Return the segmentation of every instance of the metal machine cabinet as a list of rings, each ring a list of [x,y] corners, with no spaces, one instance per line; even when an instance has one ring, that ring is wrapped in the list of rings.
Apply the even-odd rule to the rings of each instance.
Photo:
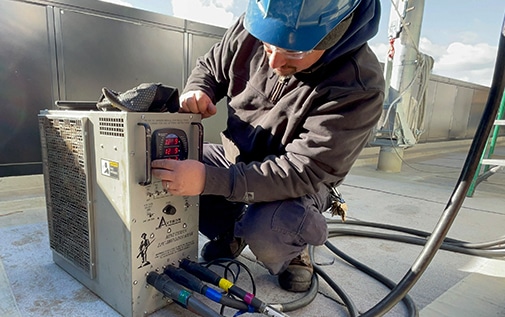
[[[55,262],[124,316],[143,316],[161,308],[167,304],[161,293],[146,283],[146,275],[152,271],[162,272],[166,264],[176,264],[182,258],[197,260],[198,244],[198,197],[187,197],[173,196],[163,188],[160,180],[151,178],[151,161],[158,157],[177,159],[199,159],[203,133],[199,115],[187,114],[45,110],[40,112],[39,117],[50,244]]]

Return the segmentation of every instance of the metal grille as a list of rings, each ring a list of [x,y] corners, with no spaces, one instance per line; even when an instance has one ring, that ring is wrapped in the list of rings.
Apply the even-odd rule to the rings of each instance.
[[[41,136],[46,192],[50,246],[53,250],[78,267],[82,269],[92,277],[93,273],[91,258],[89,215],[87,199],[87,181],[84,136],[84,124],[83,119],[55,118],[39,117],[39,124],[41,132]]]
[[[100,135],[112,136],[119,137],[124,137],[124,122],[123,118],[100,117],[99,120],[99,130]]]

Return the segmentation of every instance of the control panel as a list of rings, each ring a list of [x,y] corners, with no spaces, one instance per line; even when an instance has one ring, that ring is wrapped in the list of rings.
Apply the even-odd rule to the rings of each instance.
[[[163,129],[159,129],[154,131],[152,139],[153,144],[152,147],[152,159],[166,159],[183,160],[187,159],[188,155],[188,140],[186,134],[183,130],[171,128],[167,128]]]

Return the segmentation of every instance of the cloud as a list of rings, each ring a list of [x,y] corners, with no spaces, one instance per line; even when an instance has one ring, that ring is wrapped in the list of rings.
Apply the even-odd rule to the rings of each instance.
[[[376,55],[380,62],[385,62],[387,54],[389,49],[389,45],[387,44],[382,43],[379,43],[375,44],[370,44],[370,46],[372,50]]]
[[[425,54],[430,55],[435,61],[432,73],[446,77],[487,86],[491,85],[497,53],[497,48],[486,43],[466,44],[459,42],[453,42],[446,46],[433,43],[428,38],[420,38],[419,49]],[[386,58],[389,45],[381,44],[372,45],[372,49],[376,54],[380,61],[384,62]]]
[[[469,45],[457,42],[449,44],[446,51],[439,59],[439,68],[442,70],[447,70],[452,71],[458,69],[474,69],[484,65],[488,65],[494,62],[494,58],[496,57],[496,50],[488,44],[484,43],[473,45]]]
[[[174,16],[185,19],[207,24],[223,27],[227,28],[237,19],[231,11],[234,1],[235,0],[172,0],[172,4]]]
[[[428,38],[422,37],[420,40],[419,47],[421,51],[425,54],[429,55],[435,59],[436,60],[437,60],[442,56],[444,55],[447,49],[447,47],[443,45],[436,44],[430,41]]]
[[[497,48],[486,43],[470,44],[466,44],[459,42],[454,42],[443,48],[432,45],[426,46],[426,52],[431,52],[435,60],[433,73],[448,77],[488,86],[490,86],[493,74],[495,61],[496,61]],[[432,44],[427,39],[421,43]],[[421,44],[421,51],[425,46]]]

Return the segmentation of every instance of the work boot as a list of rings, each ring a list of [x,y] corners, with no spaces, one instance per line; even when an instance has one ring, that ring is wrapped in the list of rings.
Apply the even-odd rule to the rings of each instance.
[[[310,288],[314,269],[313,268],[308,251],[307,246],[302,252],[302,253],[292,260],[286,270],[282,272],[278,275],[278,280],[281,287],[285,290],[293,292],[305,292]]]
[[[247,244],[245,242],[242,238],[235,237],[228,235],[222,237],[218,237],[206,243],[203,247],[201,251],[201,255],[205,261],[209,262],[213,260],[221,258],[234,259],[239,256]]]

